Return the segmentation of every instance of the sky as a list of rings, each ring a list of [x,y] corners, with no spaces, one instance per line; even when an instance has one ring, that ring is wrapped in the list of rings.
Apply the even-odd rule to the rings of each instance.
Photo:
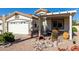
[[[8,14],[13,12],[16,11],[22,12],[28,14],[34,14],[35,11],[39,9],[40,8],[0,8],[0,16],[3,15],[8,15]],[[50,12],[60,12],[64,11],[77,10],[77,13],[74,15],[73,20],[78,20],[79,22],[79,8],[44,8]]]

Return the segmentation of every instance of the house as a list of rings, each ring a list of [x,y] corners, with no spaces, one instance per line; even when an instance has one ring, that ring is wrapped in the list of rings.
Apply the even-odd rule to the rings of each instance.
[[[22,34],[31,35],[33,31],[34,34],[36,30],[39,32],[39,35],[43,34],[41,33],[46,34],[48,30],[49,31],[50,31],[54,28],[59,28],[61,32],[62,31],[66,31],[69,32],[70,38],[71,40],[72,38],[72,19],[76,12],[76,10],[71,11],[57,12],[49,12],[49,11],[42,8],[40,9],[36,11],[35,10],[35,15],[30,14],[26,14],[19,12],[17,12],[17,11],[10,14],[6,16],[4,14],[0,19],[0,28],[1,26],[0,30],[2,33],[7,32],[12,32],[14,34]]]
[[[0,17],[0,34],[1,34],[3,30],[2,23],[3,25],[2,16],[0,16]]]
[[[8,15],[9,16],[4,16],[4,14],[2,18],[3,20],[3,32],[12,32],[14,34],[25,34],[30,35],[31,31],[30,33],[31,30],[31,25],[32,27],[31,23],[32,25],[32,21],[35,21],[33,20],[38,18],[37,17],[33,15],[29,14],[25,14],[20,12],[15,11],[17,12],[14,12]]]

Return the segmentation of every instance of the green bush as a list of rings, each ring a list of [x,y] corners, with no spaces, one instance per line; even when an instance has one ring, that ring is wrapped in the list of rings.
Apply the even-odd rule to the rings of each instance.
[[[0,34],[0,43],[4,43],[5,41],[2,34],[1,36]]]
[[[72,32],[77,32],[77,28],[73,27],[72,28]]]
[[[6,42],[14,42],[15,41],[14,36],[13,34],[9,32],[5,32],[3,35],[3,39],[4,38]]]

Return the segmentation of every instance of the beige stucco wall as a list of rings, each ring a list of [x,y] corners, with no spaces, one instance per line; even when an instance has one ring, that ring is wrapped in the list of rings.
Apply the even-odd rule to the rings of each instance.
[[[51,26],[51,22],[52,24],[51,19],[47,19],[47,27],[50,31],[52,29]]]
[[[69,18],[65,18],[64,21],[64,31],[69,31]]]

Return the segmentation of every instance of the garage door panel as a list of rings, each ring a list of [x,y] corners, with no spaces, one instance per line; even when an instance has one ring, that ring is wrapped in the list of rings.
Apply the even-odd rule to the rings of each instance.
[[[13,24],[9,23],[8,26],[8,31],[13,33],[14,34],[29,34],[29,23],[27,22],[25,23],[17,23]]]

